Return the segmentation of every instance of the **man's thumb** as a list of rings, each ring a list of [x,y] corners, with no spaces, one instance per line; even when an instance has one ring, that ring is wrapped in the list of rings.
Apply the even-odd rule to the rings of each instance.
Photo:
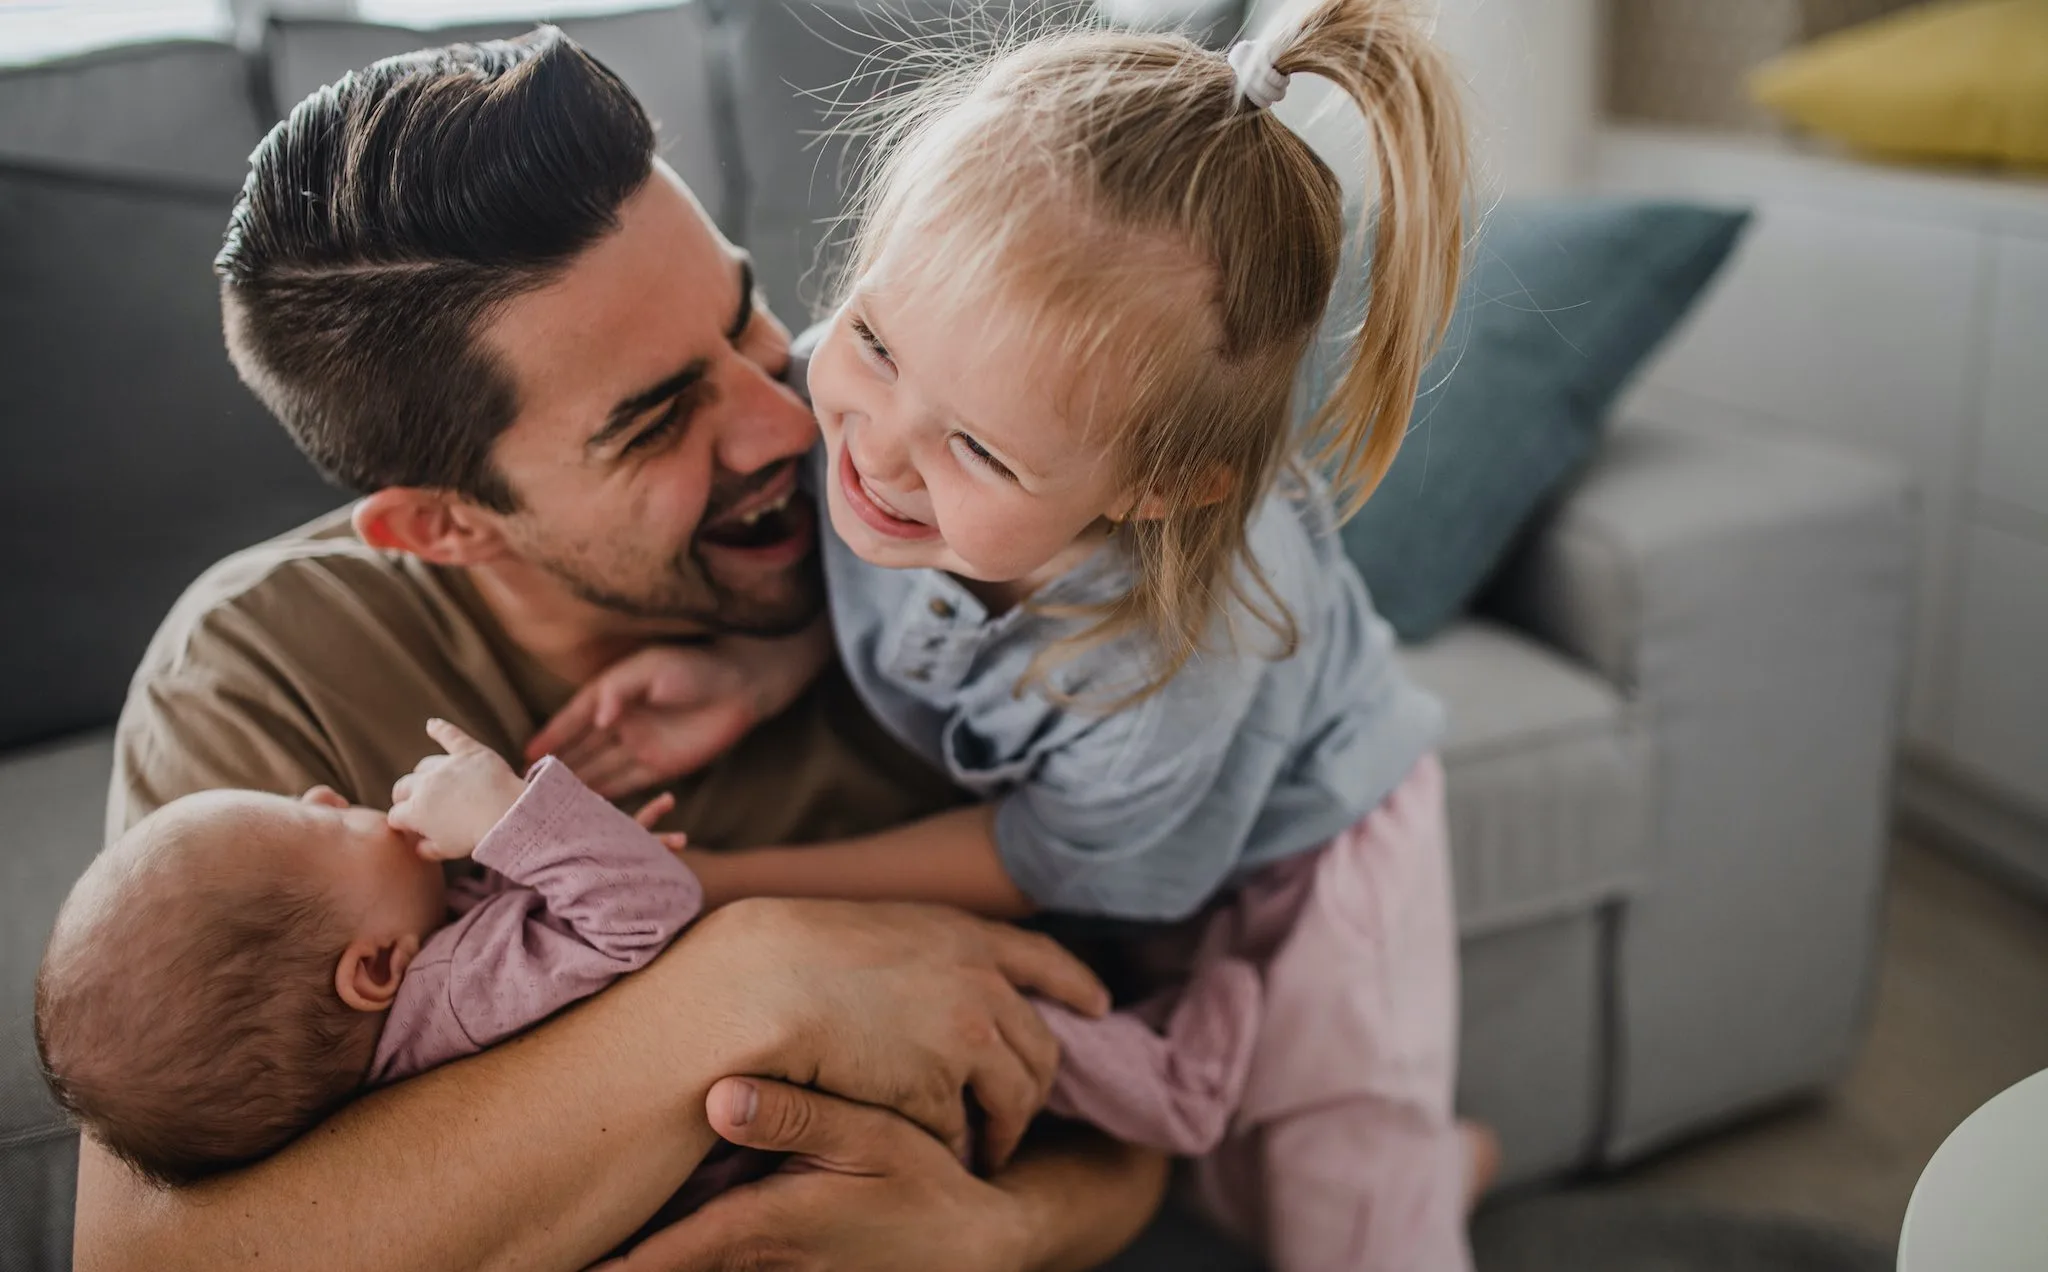
[[[861,1125],[867,1118],[887,1116],[878,1111],[798,1087],[762,1079],[728,1077],[715,1084],[706,1097],[707,1116],[713,1130],[727,1140],[745,1147],[836,1160],[848,1149],[872,1138],[876,1128]]]

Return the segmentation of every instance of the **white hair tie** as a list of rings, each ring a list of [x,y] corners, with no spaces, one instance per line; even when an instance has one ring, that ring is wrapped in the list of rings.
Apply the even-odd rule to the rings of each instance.
[[[1291,77],[1280,72],[1273,66],[1268,42],[1264,40],[1248,41],[1235,43],[1228,52],[1228,61],[1235,71],[1237,92],[1255,109],[1269,109],[1284,99]]]

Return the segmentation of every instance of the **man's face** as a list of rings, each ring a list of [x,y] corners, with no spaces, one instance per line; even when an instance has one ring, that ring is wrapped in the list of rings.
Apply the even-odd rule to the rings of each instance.
[[[778,634],[804,626],[822,607],[822,586],[814,555],[815,513],[795,488],[796,462],[816,439],[812,413],[778,379],[788,363],[789,332],[754,302],[750,264],[714,229],[674,172],[658,162],[652,178],[620,208],[620,228],[581,254],[555,283],[509,301],[479,334],[517,386],[519,413],[496,445],[493,458],[521,505],[501,523],[513,551],[552,574],[578,597],[625,617],[696,630]]]

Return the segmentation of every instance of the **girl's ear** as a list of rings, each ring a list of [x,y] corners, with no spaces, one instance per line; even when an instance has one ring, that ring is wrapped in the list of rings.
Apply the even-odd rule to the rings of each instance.
[[[359,538],[371,547],[408,553],[440,566],[465,566],[478,564],[504,552],[504,542],[490,515],[445,491],[395,487],[379,490],[359,500],[352,510],[352,522]]]
[[[1191,483],[1188,492],[1188,507],[1206,507],[1219,502],[1229,495],[1234,485],[1235,477],[1220,465],[1213,465],[1201,480]],[[1165,516],[1173,505],[1163,496],[1155,492],[1134,497],[1128,496],[1111,512],[1111,519],[1118,522],[1130,520],[1157,520]]]

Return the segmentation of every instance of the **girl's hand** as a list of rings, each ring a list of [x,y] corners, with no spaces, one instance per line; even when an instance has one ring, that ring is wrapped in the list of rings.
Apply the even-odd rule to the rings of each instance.
[[[435,718],[427,722],[426,731],[447,753],[428,756],[394,786],[388,820],[393,827],[418,837],[420,855],[439,860],[466,858],[520,797],[527,784],[502,758],[451,723]]]
[[[709,764],[756,725],[792,704],[820,670],[831,649],[829,628],[822,619],[798,636],[771,640],[727,636],[701,646],[651,646],[621,660],[586,684],[527,744],[529,760],[554,753],[596,792],[610,799],[676,779]]]

